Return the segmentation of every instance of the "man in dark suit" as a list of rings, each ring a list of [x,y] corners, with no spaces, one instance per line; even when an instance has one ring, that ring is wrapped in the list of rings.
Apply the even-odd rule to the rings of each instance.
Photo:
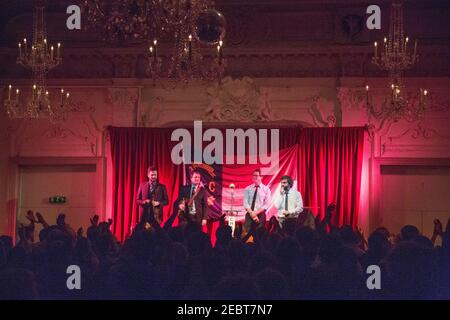
[[[147,175],[149,179],[149,181],[141,184],[138,190],[136,202],[140,208],[140,223],[148,222],[151,224],[155,222],[159,224],[162,222],[163,216],[163,207],[168,204],[168,198],[166,189],[165,185],[159,183],[158,178],[158,173],[156,167],[150,166],[147,171]]]
[[[195,170],[192,170],[190,178],[190,184],[181,187],[179,191],[179,195],[174,205],[174,210],[178,210],[180,224],[184,224],[192,221],[202,225],[202,226],[206,225],[208,214],[208,192],[201,183],[201,176],[199,172]]]

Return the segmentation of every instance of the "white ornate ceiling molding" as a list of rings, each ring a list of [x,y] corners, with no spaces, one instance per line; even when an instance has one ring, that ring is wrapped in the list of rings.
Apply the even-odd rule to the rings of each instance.
[[[316,127],[333,127],[337,126],[337,118],[335,112],[335,108],[334,101],[328,100],[320,96],[316,96],[311,99],[311,104],[308,110],[313,122]]]
[[[381,156],[400,156],[406,154],[410,156],[437,157],[450,157],[450,132],[440,128],[431,127],[423,122],[418,122],[407,128],[401,127],[395,133],[391,133],[385,136],[380,136],[380,152]]]
[[[140,95],[139,91],[140,89],[136,87],[113,87],[107,89],[108,93],[107,97],[108,101],[112,105],[115,110],[126,111],[134,111],[139,101],[139,97]]]
[[[271,47],[260,44],[224,49],[224,54],[227,60],[227,66],[226,75],[236,78],[247,76],[257,77],[382,77],[387,75],[375,67],[370,61],[372,50],[369,46],[349,46],[306,44],[295,43],[291,44],[271,43]],[[68,48],[64,50],[64,63],[49,74],[50,78],[88,79],[135,78],[146,79],[145,67],[146,63],[145,48],[141,46],[128,48]],[[450,52],[447,45],[437,45],[428,47],[423,45],[420,52],[421,60],[427,62],[418,65],[407,73],[407,77],[450,77]],[[24,69],[15,63],[17,56],[17,50],[5,48],[0,48],[0,69],[2,78],[14,78],[19,79],[29,77]],[[161,49],[160,54],[166,57],[170,54],[170,50]]]
[[[263,122],[275,120],[271,108],[267,90],[263,90],[256,85],[252,79],[248,77],[244,77],[240,79],[233,79],[230,77],[225,77],[220,85],[217,84],[207,89],[206,94],[208,98],[208,105],[203,116],[203,120],[209,122],[231,122],[235,121],[242,122]]]
[[[13,156],[99,156],[98,143],[98,136],[90,127],[88,122],[83,122],[85,126],[80,126],[78,122],[53,123],[38,121],[27,121],[26,125],[20,125],[22,129],[15,132],[13,142]]]
[[[56,122],[52,123],[46,120],[28,120],[18,119],[8,120],[10,131],[12,148],[11,152],[12,156],[100,156],[103,152],[101,144],[102,132],[98,117],[103,114],[100,109],[98,111],[92,103],[93,95],[93,90],[83,91],[83,95],[77,90],[72,90],[71,101],[70,100],[71,111],[66,115],[65,119],[61,119]]]
[[[363,89],[359,89],[344,87],[337,87],[337,98],[340,104],[343,111],[358,110],[364,110],[366,101],[366,93]]]
[[[448,88],[443,92],[436,92],[432,90],[431,89],[429,95],[427,98],[428,103],[427,110],[430,112],[436,112],[445,113],[450,116],[450,100]],[[446,97],[443,96],[445,95]]]
[[[387,141],[388,140],[392,143],[396,141],[406,137],[415,140],[421,140],[440,139],[448,141],[450,144],[450,134],[448,135],[440,133],[436,128],[428,127],[422,122],[417,122],[413,127],[408,128],[398,135],[392,135],[387,137]]]
[[[161,117],[163,112],[164,98],[160,96],[156,96],[149,101],[142,101],[140,105],[139,116],[139,121],[138,125],[144,127],[151,127],[160,125]]]

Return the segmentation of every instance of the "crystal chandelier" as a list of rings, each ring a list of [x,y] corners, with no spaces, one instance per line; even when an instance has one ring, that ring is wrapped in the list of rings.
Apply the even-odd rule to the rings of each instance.
[[[154,40],[149,49],[147,71],[148,75],[155,81],[161,78],[168,78],[171,88],[175,88],[178,84],[185,86],[191,81],[195,79],[199,79],[203,81],[211,82],[215,81],[220,82],[225,71],[226,65],[226,61],[223,56],[223,41],[219,40],[216,46],[216,54],[212,56],[201,55],[201,46],[198,41],[194,41],[193,35],[189,34],[186,40],[179,39],[175,44],[174,53],[170,59],[170,65],[163,71],[163,59],[158,55],[157,46],[157,40]]]
[[[415,40],[413,51],[409,45],[409,38],[404,34],[403,13],[403,5],[401,1],[394,0],[391,7],[389,31],[388,36],[384,38],[382,48],[379,48],[378,42],[374,42],[374,55],[371,61],[381,69],[387,71],[390,79],[390,93],[386,98],[381,108],[377,109],[372,102],[369,95],[369,86],[366,86],[366,101],[367,109],[371,116],[379,120],[392,120],[396,122],[403,118],[408,121],[416,121],[423,117],[426,109],[426,98],[428,91],[424,89],[419,89],[418,96],[406,95],[406,89],[402,81],[404,71],[412,68],[418,58],[417,51],[417,40]]]
[[[378,43],[374,41],[374,55],[372,62],[380,68],[380,69],[388,71],[394,85],[400,85],[402,73],[413,66],[417,60],[417,39],[414,43],[414,50],[412,51],[409,47],[409,38],[404,34],[403,15],[403,6],[401,2],[396,2],[396,0],[391,7],[389,35],[383,39],[383,47],[378,50]]]
[[[83,9],[87,14],[90,27],[100,32],[104,40],[126,42],[145,42],[149,44],[147,74],[155,81],[161,78],[167,78],[174,88],[178,83],[186,84],[194,78],[210,81],[222,78],[227,63],[223,57],[223,47],[226,25],[225,17],[214,8],[214,1],[210,0],[120,0],[116,1],[104,0],[82,0]],[[171,54],[164,54],[161,43],[171,43]]]
[[[377,108],[369,92],[369,86],[366,84],[366,108],[369,114],[369,115],[382,122],[389,121],[397,122],[402,119],[403,119],[409,122],[413,122],[419,120],[424,116],[426,109],[426,99],[429,92],[425,89],[420,88],[418,94],[414,95],[409,95],[406,97],[403,95],[399,86],[391,84],[390,95],[386,97],[381,105],[381,107]]]
[[[64,118],[66,113],[69,111],[68,102],[70,94],[61,89],[59,101],[52,104],[46,82],[46,75],[52,69],[61,64],[62,60],[61,55],[61,44],[57,43],[56,48],[48,43],[46,35],[46,29],[44,13],[44,1],[37,1],[34,9],[33,28],[33,39],[30,48],[25,37],[18,45],[18,54],[17,63],[27,68],[31,69],[33,77],[33,84],[29,93],[28,98],[21,99],[21,90],[10,85],[8,87],[8,94],[7,98],[4,102],[7,112],[10,118],[21,118],[36,119],[45,118],[52,121]]]
[[[160,36],[165,30],[167,26],[163,18],[162,8],[157,0],[121,0],[117,1],[105,0],[82,0],[81,5],[83,12],[83,16],[86,16],[90,28],[98,32],[101,36],[103,40],[111,42],[144,41],[152,37]]]

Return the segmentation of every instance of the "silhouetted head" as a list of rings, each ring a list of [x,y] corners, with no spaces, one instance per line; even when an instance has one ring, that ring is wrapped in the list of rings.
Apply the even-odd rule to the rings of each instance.
[[[1,236],[0,237],[0,244],[5,250],[7,254],[13,249],[13,244],[12,237],[4,235],[3,235]]]
[[[226,225],[221,225],[216,231],[216,239],[217,237],[216,245],[223,246],[227,246],[232,239],[232,231],[231,227]]]
[[[208,235],[202,232],[197,232],[190,234],[186,239],[187,247],[190,254],[191,255],[195,256],[200,255],[206,252],[207,250],[211,249],[211,243]]]
[[[433,298],[436,293],[437,270],[436,257],[432,248],[424,246],[414,241],[402,241],[390,252],[386,259],[386,288],[393,298],[424,299]]]
[[[401,237],[401,241],[402,240],[406,241],[411,240],[419,236],[420,234],[419,229],[418,231],[417,227],[411,225],[407,225],[402,228],[400,233]]]
[[[424,246],[425,247],[433,248],[433,244],[430,239],[425,236],[421,235],[419,235],[412,240]]]
[[[354,231],[350,225],[344,225],[340,230],[340,235],[342,240],[344,244],[357,244],[359,243],[361,239],[356,235]]]
[[[368,252],[373,255],[375,255],[380,258],[384,257],[387,254],[391,247],[391,244],[388,237],[387,233],[380,231],[374,231],[370,236],[368,240]]]

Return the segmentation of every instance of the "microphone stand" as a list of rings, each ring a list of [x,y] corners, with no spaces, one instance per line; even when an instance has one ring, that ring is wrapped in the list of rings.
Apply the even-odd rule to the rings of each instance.
[[[230,208],[230,215],[228,219],[228,225],[231,227],[232,231],[232,235],[234,235],[235,225],[235,221],[233,209],[234,197],[234,188],[232,188],[230,192],[231,193]]]

